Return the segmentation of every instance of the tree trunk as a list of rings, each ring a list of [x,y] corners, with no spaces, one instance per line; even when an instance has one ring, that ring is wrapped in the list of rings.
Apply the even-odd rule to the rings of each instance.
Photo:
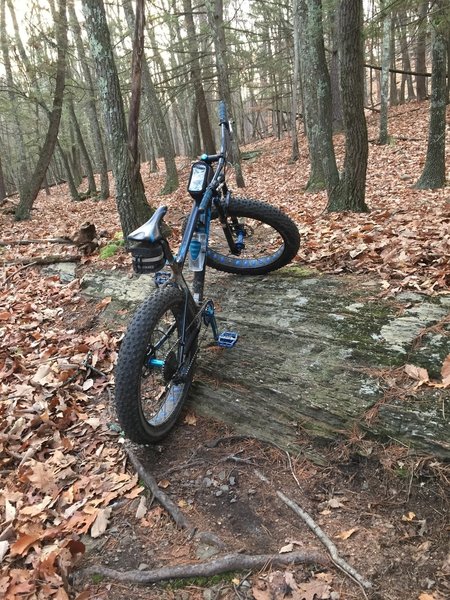
[[[404,71],[411,72],[412,68],[409,54],[408,43],[405,24],[407,20],[406,10],[398,10],[397,17],[400,39],[400,44],[402,56],[402,66]],[[411,75],[403,75],[402,84],[406,83],[408,92],[407,95],[407,100],[410,101],[415,99],[415,94],[412,77]]]
[[[432,50],[432,70],[430,116],[427,152],[424,169],[415,187],[422,189],[443,187],[445,183],[445,145],[446,123],[446,101],[447,97],[446,76],[447,36],[448,26],[445,19],[446,0],[436,0],[435,9],[435,14],[432,20],[433,33]]]
[[[208,19],[212,32],[214,43],[217,72],[220,99],[224,100],[228,108],[229,114],[233,112],[233,105],[229,80],[229,74],[223,18],[223,0],[206,0],[206,7],[208,15]],[[240,153],[236,131],[235,130],[231,140],[231,151],[233,164],[235,171],[236,183],[238,187],[245,187],[242,171]]]
[[[1,46],[2,50],[3,60],[8,96],[11,106],[14,107],[12,111],[11,128],[14,139],[17,146],[17,156],[16,158],[18,167],[17,172],[13,171],[15,183],[20,199],[25,198],[27,191],[27,186],[29,181],[29,177],[26,148],[17,109],[17,99],[13,91],[14,87],[14,83],[13,76],[9,54],[10,48],[6,29],[5,0],[1,0],[0,9]]]
[[[43,145],[27,191],[23,198],[21,198],[17,207],[15,215],[15,220],[23,220],[29,218],[33,204],[40,190],[56,144],[61,117],[65,82],[67,39],[66,0],[59,0],[59,13],[56,25],[57,29],[57,58],[55,86],[52,109],[49,118],[49,123],[46,137]]]
[[[363,36],[362,32],[363,24],[363,9],[362,0],[342,0],[339,9],[340,51],[340,76],[345,136],[345,149],[344,172],[339,187],[339,192],[327,206],[327,211],[343,211],[366,212],[368,208],[365,202],[365,188],[368,153],[368,139],[366,122],[364,112],[364,67]]]
[[[310,114],[309,122],[313,124],[310,134],[315,139],[314,143],[320,158],[324,180],[327,190],[329,202],[332,202],[338,186],[339,180],[334,151],[332,133],[331,85],[325,55],[322,20],[322,0],[301,0],[299,13],[302,31],[308,48],[302,66],[303,81],[310,89],[311,97],[309,98],[310,104],[306,111]]]
[[[58,139],[56,142],[56,147],[63,164],[70,195],[73,201],[80,201],[80,196],[78,192],[76,183],[73,175],[72,170],[69,159],[66,153],[60,143]]]
[[[396,40],[395,21],[393,15],[392,8],[390,8],[390,52],[390,66],[391,70],[390,75],[389,94],[389,98],[390,106],[394,106],[398,104],[397,76],[396,69]]]
[[[151,216],[152,211],[146,200],[142,180],[139,172],[136,177],[126,141],[128,136],[125,114],[118,75],[113,54],[103,1],[99,0],[83,0],[82,4],[85,17],[85,25],[90,43],[91,53],[95,65],[97,76],[97,84],[102,106],[110,150],[113,171],[116,187],[116,202],[123,232],[125,237],[133,230],[137,228]]]
[[[298,103],[299,75],[300,77],[300,59],[299,54],[300,50],[299,33],[298,13],[296,10],[293,14],[293,67],[292,90],[292,104],[291,133],[292,137],[291,154],[291,161],[294,162],[298,160],[300,155],[299,149],[297,123]]]
[[[73,99],[71,96],[68,100],[68,108],[77,142],[78,147],[80,151],[85,170],[85,172],[88,182],[88,188],[87,193],[89,196],[96,195],[96,184],[92,165],[83,137],[75,112]]]
[[[427,27],[427,20],[426,22],[428,7],[428,0],[424,0],[420,5],[419,10],[419,23],[417,36],[416,55],[416,73],[426,73],[426,49]],[[417,100],[425,100],[427,96],[427,78],[423,76],[416,76],[416,84]]]
[[[0,204],[7,195],[6,192],[5,182],[1,157],[0,158]]]
[[[209,117],[205,93],[202,82],[199,55],[197,48],[197,39],[193,17],[193,13],[191,0],[183,0],[183,8],[187,34],[188,36],[188,47],[190,58],[190,64],[191,74],[200,126],[205,152],[209,154],[214,154],[216,150]]]
[[[301,34],[299,37],[300,43],[300,71],[303,105],[303,110],[305,127],[308,144],[310,167],[310,173],[306,188],[306,192],[314,192],[322,190],[326,188],[325,178],[320,150],[316,133],[318,126],[318,117],[316,107],[317,100],[315,86],[315,73],[312,73],[310,54],[311,49],[308,37],[305,33],[308,25],[308,16],[306,0],[294,0],[294,23],[298,23]]]
[[[144,53],[142,53],[142,90],[146,99],[152,128],[156,135],[158,152],[162,155],[166,168],[166,179],[164,187],[161,193],[165,194],[173,192],[179,186],[178,175],[175,160],[175,152],[169,130],[166,124],[160,101],[154,85],[148,64]],[[133,31],[135,17],[132,5],[130,0],[127,0],[123,3],[123,7],[130,30]]]
[[[342,131],[343,127],[342,104],[340,91],[339,78],[338,32],[336,25],[336,8],[333,8],[331,14],[331,52],[330,73],[332,108],[332,114],[333,132],[338,132]]]
[[[79,61],[83,75],[87,88],[87,115],[90,125],[97,163],[100,173],[100,199],[106,199],[110,196],[109,184],[107,160],[103,143],[101,128],[98,118],[93,83],[90,69],[88,63],[84,46],[81,34],[81,29],[74,9],[73,0],[69,0],[68,5],[68,9],[71,28],[73,32]]]
[[[380,122],[378,143],[383,145],[388,143],[388,112],[389,90],[389,81],[390,79],[389,72],[391,61],[390,45],[391,29],[391,18],[390,9],[386,7],[386,0],[381,0],[380,5],[380,9],[382,12],[383,23],[382,30],[382,43],[381,66],[381,77]]]

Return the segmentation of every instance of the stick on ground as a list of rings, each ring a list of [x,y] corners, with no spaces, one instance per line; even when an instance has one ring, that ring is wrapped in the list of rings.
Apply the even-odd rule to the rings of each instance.
[[[144,571],[135,570],[127,571],[120,571],[104,567],[90,567],[83,571],[83,575],[90,575],[97,574],[119,581],[137,584],[148,584],[171,579],[197,577],[201,576],[206,577],[231,571],[244,571],[264,569],[268,566],[274,567],[297,564],[312,564],[329,565],[329,559],[321,554],[313,553],[294,552],[289,554],[261,555],[244,555],[239,553],[226,555],[221,558],[206,562],[180,565],[169,567],[165,567]]]
[[[352,578],[362,587],[368,589],[372,588],[372,583],[359,574],[355,569],[339,556],[337,548],[320,527],[313,519],[310,515],[293,501],[282,493],[281,491],[277,491],[278,497],[302,519],[315,534],[318,538],[328,550],[331,556],[333,563]]]

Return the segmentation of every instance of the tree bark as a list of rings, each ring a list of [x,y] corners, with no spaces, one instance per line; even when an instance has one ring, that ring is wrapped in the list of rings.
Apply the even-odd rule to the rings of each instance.
[[[65,83],[67,35],[66,0],[59,0],[59,13],[56,25],[57,29],[57,57],[55,86],[52,109],[49,118],[49,124],[45,140],[40,152],[37,164],[32,175],[29,186],[23,198],[21,198],[17,207],[15,215],[15,220],[22,220],[30,218],[31,210],[34,202],[41,188],[53,153],[55,148],[61,117]]]
[[[142,53],[142,91],[147,101],[147,105],[151,122],[152,128],[156,135],[156,145],[165,162],[166,172],[166,180],[162,193],[171,193],[179,186],[178,175],[175,160],[175,153],[169,130],[166,124],[160,101],[154,84],[146,58],[144,53]],[[135,17],[131,1],[127,0],[123,3],[123,7],[129,28],[132,32]]]
[[[321,155],[317,137],[315,133],[318,127],[318,119],[316,107],[315,74],[311,74],[310,45],[306,32],[308,20],[307,4],[305,0],[294,0],[294,23],[298,23],[298,26],[301,32],[299,36],[300,44],[300,72],[303,103],[304,120],[309,153],[310,171],[309,178],[306,187],[306,191],[313,192],[323,190],[326,186]]]
[[[13,136],[17,145],[17,156],[16,158],[18,167],[17,172],[13,171],[14,181],[21,200],[26,197],[29,175],[27,163],[27,154],[22,130],[18,115],[16,103],[17,99],[14,93],[14,81],[9,53],[10,45],[7,36],[5,6],[6,0],[1,0],[0,9],[0,26],[1,30],[0,34],[0,38],[8,97],[12,108],[13,106],[11,124]]]
[[[327,206],[327,211],[343,211],[366,212],[368,208],[365,202],[365,188],[368,154],[368,142],[367,127],[364,112],[364,60],[362,27],[363,29],[363,9],[362,0],[341,0],[339,10],[340,50],[340,76],[345,137],[345,151],[344,170],[339,187],[339,192]]]
[[[199,54],[197,48],[197,38],[194,23],[192,5],[191,0],[183,0],[183,8],[186,28],[188,36],[188,47],[190,58],[190,64],[192,83],[193,85],[200,126],[205,152],[209,154],[214,154],[216,150],[210,123],[206,98],[202,82]]]
[[[214,41],[215,55],[218,80],[219,94],[222,100],[224,100],[228,108],[229,114],[233,112],[233,105],[229,80],[229,72],[223,18],[223,0],[206,0],[206,7],[208,15],[208,21],[211,28]],[[235,130],[231,140],[231,148],[232,160],[235,171],[236,183],[238,187],[245,187],[245,183],[242,171],[240,153],[236,130]]]
[[[446,67],[447,45],[448,26],[446,19],[450,13],[445,0],[436,0],[434,16],[432,20],[433,33],[432,50],[432,67],[431,90],[430,117],[426,160],[423,171],[415,187],[421,189],[431,189],[443,187],[446,179],[445,166],[446,105],[447,96]]]
[[[300,18],[302,31],[308,48],[302,66],[304,85],[310,88],[309,104],[307,111],[310,115],[309,123],[312,128],[309,135],[315,139],[314,143],[321,161],[322,171],[330,204],[333,200],[339,184],[339,175],[337,169],[333,144],[332,131],[331,85],[325,55],[322,19],[322,0],[300,0]]]
[[[79,61],[81,69],[86,85],[88,89],[86,106],[87,110],[87,115],[90,125],[97,163],[100,173],[100,199],[107,199],[110,195],[107,160],[103,143],[102,133],[97,113],[97,109],[95,101],[94,87],[81,34],[81,29],[74,9],[73,0],[69,0],[68,7],[70,26],[73,32]]]
[[[380,7],[382,14],[383,23],[382,28],[381,72],[381,81],[380,114],[379,134],[378,143],[382,145],[388,144],[388,114],[389,92],[389,72],[391,61],[391,48],[390,44],[391,30],[391,20],[390,9],[386,7],[386,0],[381,0]]]
[[[5,181],[4,176],[2,163],[1,156],[0,159],[0,203],[5,199],[7,195],[6,192]]]
[[[71,96],[68,100],[68,106],[69,112],[77,142],[78,148],[79,148],[86,173],[85,172],[88,182],[88,190],[87,192],[89,196],[96,195],[96,184],[92,164],[84,140],[76,115],[74,105],[73,99]]]
[[[419,22],[417,38],[416,53],[416,72],[421,73],[426,73],[426,48],[427,28],[427,24],[426,20],[428,8],[428,0],[424,0],[420,5],[419,10]],[[426,77],[420,76],[416,76],[416,91],[418,100],[425,100],[427,96],[427,81]]]
[[[91,54],[95,65],[97,77],[97,85],[101,101],[109,144],[113,171],[116,187],[116,202],[123,232],[125,237],[133,230],[137,228],[151,216],[152,211],[146,200],[142,179],[139,172],[136,177],[126,141],[128,136],[124,107],[117,70],[114,59],[104,6],[102,0],[83,0],[82,4],[85,17],[85,25],[90,43]]]

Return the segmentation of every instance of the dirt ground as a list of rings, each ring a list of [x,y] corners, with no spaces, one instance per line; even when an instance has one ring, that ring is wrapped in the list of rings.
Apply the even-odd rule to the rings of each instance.
[[[190,407],[168,439],[156,447],[133,448],[140,460],[167,494],[200,531],[214,532],[224,542],[222,549],[188,538],[186,531],[178,530],[169,516],[148,494],[145,508],[138,499],[116,506],[106,534],[96,540],[86,541],[88,550],[74,579],[79,598],[118,600],[124,598],[174,600],[250,599],[265,600],[287,598],[303,600],[364,598],[363,590],[335,567],[322,567],[316,564],[265,570],[254,573],[236,572],[209,578],[179,579],[155,585],[139,586],[109,580],[100,576],[83,576],[83,568],[101,565],[122,571],[151,569],[214,559],[231,552],[247,554],[277,554],[282,549],[327,554],[317,537],[294,512],[276,496],[278,489],[309,513],[338,548],[340,555],[374,585],[366,597],[386,600],[443,599],[450,593],[450,570],[447,478],[445,469],[430,457],[412,456],[404,446],[373,446],[369,456],[364,442],[356,439],[319,449],[329,460],[326,466],[315,465],[301,456],[289,458],[285,452],[252,439],[235,437],[222,424],[197,417]],[[305,448],[315,442],[305,438]]]

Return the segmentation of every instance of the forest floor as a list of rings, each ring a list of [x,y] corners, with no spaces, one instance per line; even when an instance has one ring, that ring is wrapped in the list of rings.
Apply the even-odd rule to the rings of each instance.
[[[23,263],[54,255],[74,256],[74,246],[32,243],[0,246],[3,276],[0,298],[0,437],[2,489],[0,504],[0,596],[13,599],[36,598],[118,599],[122,597],[169,600],[236,598],[309,600],[365,597],[362,589],[334,566],[311,560],[306,565],[253,570],[206,578],[180,579],[144,587],[99,576],[81,576],[84,567],[99,565],[139,571],[217,558],[228,552],[276,555],[282,549],[327,555],[318,539],[276,494],[279,490],[310,512],[349,563],[374,584],[374,590],[365,592],[368,597],[389,600],[441,600],[449,595],[450,557],[448,550],[448,468],[435,459],[396,444],[372,446],[369,456],[361,439],[348,437],[320,450],[327,464],[317,465],[301,455],[289,457],[282,450],[249,438],[237,438],[221,423],[198,416],[189,408],[172,434],[157,447],[133,452],[198,531],[211,531],[224,542],[218,555],[216,546],[176,528],[168,513],[155,502],[127,461],[124,443],[109,407],[113,386],[113,369],[122,332],[106,330],[98,319],[110,300],[94,302],[83,295],[80,280],[84,273],[102,269],[129,269],[130,258],[122,249],[106,259],[97,252],[77,260],[76,278],[67,282],[36,264]],[[257,154],[244,162],[245,195],[271,202],[286,211],[297,223],[303,239],[297,262],[329,274],[351,273],[374,277],[387,297],[406,289],[431,295],[450,293],[450,197],[448,188],[422,191],[412,188],[423,167],[427,136],[427,103],[412,104],[391,110],[389,146],[375,145],[377,116],[369,116],[370,152],[367,191],[368,214],[327,214],[325,193],[303,194],[309,171],[305,143],[300,137],[301,159],[291,164],[289,140],[265,139],[242,149]],[[120,227],[113,201],[71,203],[65,184],[39,195],[30,221],[16,224],[7,208],[1,215],[2,241],[72,236],[86,220],[96,225],[100,247],[111,246]],[[179,159],[181,188],[169,196],[157,196],[165,181],[162,173],[151,174],[142,166],[147,196],[152,205],[168,204],[174,239],[180,234],[182,218],[191,208],[184,184],[189,172],[190,159]],[[450,385],[450,354],[441,366],[441,380],[430,381],[422,369],[407,372],[418,384],[443,389]],[[343,139],[335,137],[338,158],[342,159]],[[320,444],[317,440],[305,437],[305,445]]]

